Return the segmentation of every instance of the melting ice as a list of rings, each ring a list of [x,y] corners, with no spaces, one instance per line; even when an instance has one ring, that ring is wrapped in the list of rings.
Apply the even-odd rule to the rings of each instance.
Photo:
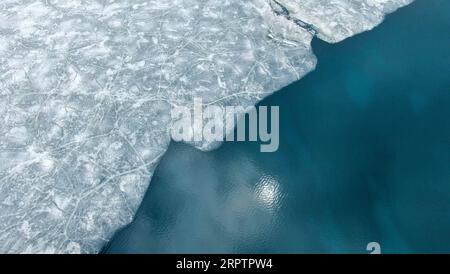
[[[316,60],[309,45],[314,34],[327,42],[337,42],[355,34],[372,28],[383,20],[384,15],[413,0],[174,0],[160,1],[138,0],[2,0],[0,6],[0,253],[96,253],[116,230],[130,222],[145,192],[156,165],[168,147],[171,124],[170,111],[172,107],[192,104],[193,98],[202,98],[204,103],[213,102],[220,105],[251,105],[288,84],[299,79],[315,67]],[[194,144],[202,148],[206,144]]]

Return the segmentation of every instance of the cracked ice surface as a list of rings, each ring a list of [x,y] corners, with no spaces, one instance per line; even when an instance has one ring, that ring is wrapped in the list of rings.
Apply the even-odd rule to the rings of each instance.
[[[254,104],[269,94],[300,78],[315,67],[316,61],[309,45],[314,34],[327,41],[336,42],[381,23],[384,14],[410,2],[406,0],[278,0],[210,0],[174,0],[160,1],[138,0],[1,0],[0,6],[0,253],[80,253],[96,253],[118,228],[130,222],[144,194],[156,165],[170,142],[168,131],[171,127],[170,108],[175,105],[190,105],[195,97],[202,97],[204,103],[213,102],[224,105]]]
[[[398,8],[414,1],[412,0],[293,0],[278,0],[273,2],[277,3],[285,8],[293,19],[298,19],[312,26],[317,33],[317,36],[321,39],[328,42],[337,42],[361,32],[366,31],[371,29],[383,21],[385,14],[395,11]]]

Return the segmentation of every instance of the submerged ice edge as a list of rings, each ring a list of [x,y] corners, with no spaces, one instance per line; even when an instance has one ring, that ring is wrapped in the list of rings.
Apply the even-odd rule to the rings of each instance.
[[[372,27],[381,22],[384,15],[411,1],[407,0],[336,1],[331,0],[307,1],[237,0],[223,1],[173,0],[165,2],[140,0],[132,1],[112,1],[102,4],[94,0],[65,1],[7,0],[0,3],[0,134],[0,253],[97,253],[115,231],[131,221],[141,201],[157,163],[171,142],[168,131],[171,127],[170,108],[179,105],[189,105],[195,97],[221,105],[254,105],[263,98],[305,75],[315,67],[316,60],[309,45],[314,34],[327,41],[335,42]]]

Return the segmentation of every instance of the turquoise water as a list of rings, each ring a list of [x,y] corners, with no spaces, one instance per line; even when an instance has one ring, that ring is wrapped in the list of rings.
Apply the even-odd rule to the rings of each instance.
[[[264,100],[261,105],[280,105],[280,149],[275,153],[259,153],[259,143],[245,142],[226,143],[214,152],[201,152],[183,144],[173,143],[159,166],[133,223],[117,233],[103,251],[113,253],[157,253],[161,252],[202,253],[212,252],[273,253],[366,253],[367,242],[380,242],[383,253],[450,252],[450,111],[450,0],[419,0],[411,5],[387,17],[386,21],[374,30],[332,45],[314,39],[313,48],[319,60],[318,68],[306,77]]]

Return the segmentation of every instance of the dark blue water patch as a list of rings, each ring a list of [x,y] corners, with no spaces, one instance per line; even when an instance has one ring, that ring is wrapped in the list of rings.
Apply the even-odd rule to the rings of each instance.
[[[332,45],[314,39],[313,48],[319,62],[316,70],[304,78],[262,101],[261,105],[280,105],[280,149],[274,153],[261,153],[257,142],[226,143],[214,152],[202,152],[183,144],[173,143],[157,169],[133,223],[117,233],[103,251],[109,253],[204,253],[208,252],[271,253],[366,253],[366,244],[375,241],[381,243],[382,253],[450,252],[450,104],[450,0],[420,0],[388,16],[383,24],[371,31]]]

